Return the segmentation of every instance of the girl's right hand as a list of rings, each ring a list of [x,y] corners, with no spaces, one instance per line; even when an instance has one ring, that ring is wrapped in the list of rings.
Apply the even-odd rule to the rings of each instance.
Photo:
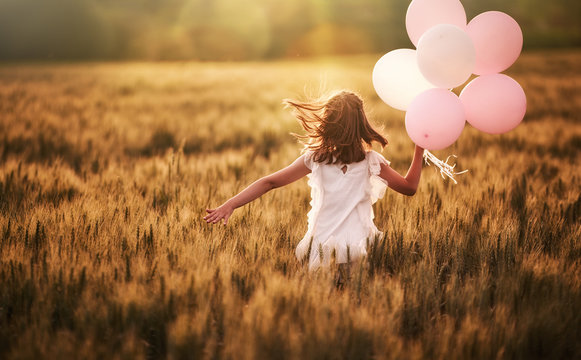
[[[208,223],[216,224],[223,218],[223,224],[226,225],[230,216],[233,212],[234,208],[225,203],[217,208],[213,209],[206,209],[207,215],[203,218]]]

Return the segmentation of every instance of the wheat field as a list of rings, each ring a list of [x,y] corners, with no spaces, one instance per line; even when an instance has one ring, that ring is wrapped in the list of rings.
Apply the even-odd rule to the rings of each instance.
[[[382,152],[396,170],[405,174],[414,148],[403,127],[404,114],[383,104],[372,89],[371,70],[380,55],[241,63],[98,63],[2,64],[0,72],[0,359],[268,359],[350,359],[581,358],[581,179],[579,155],[581,147],[581,51],[526,52],[507,73],[521,83],[528,97],[528,112],[521,126],[504,135],[487,135],[467,126],[457,143],[436,156],[458,155],[457,169],[469,169],[456,186],[425,165],[417,195],[408,198],[390,190],[375,206],[376,224],[385,235],[368,248],[368,258],[352,266],[352,277],[343,289],[335,287],[335,267],[310,273],[294,256],[294,248],[306,231],[310,192],[305,178],[235,211],[228,226],[210,226],[202,220],[206,208],[218,205],[253,181],[294,161],[302,149],[290,132],[301,132],[297,123],[281,104],[282,98],[302,98],[341,88],[353,89],[363,96],[370,119],[384,131],[390,143]]]

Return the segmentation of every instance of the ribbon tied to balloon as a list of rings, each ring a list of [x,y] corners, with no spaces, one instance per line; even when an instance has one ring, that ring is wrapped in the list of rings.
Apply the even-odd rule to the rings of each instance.
[[[374,88],[381,99],[391,107],[405,111],[405,128],[412,141],[427,150],[440,150],[452,145],[460,136],[467,120],[474,128],[489,134],[501,134],[513,129],[523,120],[526,109],[526,96],[521,86],[514,79],[501,73],[514,63],[522,51],[523,39],[522,32],[517,22],[507,14],[497,11],[489,11],[476,16],[468,24],[464,8],[459,0],[412,0],[406,14],[406,30],[416,49],[398,49],[388,52],[377,61],[372,76]],[[426,161],[430,160],[454,181],[454,166],[439,160],[428,151],[424,154]],[[450,91],[465,83],[473,74],[478,75],[464,87],[459,96]]]

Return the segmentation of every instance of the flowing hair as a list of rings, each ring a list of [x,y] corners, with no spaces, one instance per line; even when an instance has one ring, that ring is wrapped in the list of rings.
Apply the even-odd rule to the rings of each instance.
[[[378,133],[369,122],[365,114],[362,99],[353,92],[345,91],[340,91],[326,98],[309,102],[305,102],[288,99],[283,100],[284,104],[292,109],[293,113],[307,134],[303,135],[294,134],[305,146],[305,150],[313,150],[313,160],[322,163],[337,163],[348,164],[361,161],[365,158],[366,150],[371,148],[372,142],[376,141],[384,148],[388,143],[385,137]]]

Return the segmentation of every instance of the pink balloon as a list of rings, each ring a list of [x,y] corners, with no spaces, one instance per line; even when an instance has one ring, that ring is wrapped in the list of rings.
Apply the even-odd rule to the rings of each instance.
[[[469,83],[463,90],[460,95],[460,99],[465,109],[467,121],[477,129],[490,134],[498,134],[508,132],[517,126],[523,120],[526,110],[526,96],[521,86],[515,80],[504,74],[491,74],[480,76]]]
[[[417,46],[420,37],[430,28],[439,24],[448,24],[455,25],[464,30],[466,29],[466,14],[464,9],[459,0],[413,0],[408,7],[406,15],[406,27],[408,35],[413,44]]]
[[[459,137],[465,125],[465,115],[463,106],[458,97],[450,91],[445,89],[438,88],[425,91],[416,97],[409,106],[405,118],[405,125],[407,133],[414,143],[428,150],[437,150],[445,148],[454,143]]]
[[[476,62],[474,73],[481,75],[498,73],[504,71],[514,63],[518,57],[522,49],[523,43],[523,37],[522,32],[517,22],[511,17],[504,13],[496,11],[489,11],[479,15],[470,21],[467,27],[467,32],[474,42],[476,53]]]

